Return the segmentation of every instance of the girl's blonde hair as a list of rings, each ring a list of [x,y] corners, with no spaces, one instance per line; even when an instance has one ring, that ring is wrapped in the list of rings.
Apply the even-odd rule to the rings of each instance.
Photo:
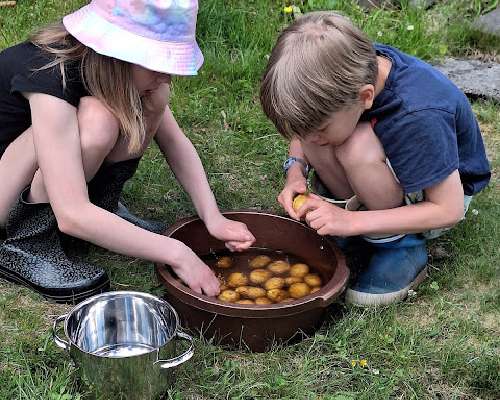
[[[113,114],[119,120],[121,133],[128,141],[128,151],[133,154],[140,150],[145,137],[145,130],[142,106],[139,93],[133,84],[131,64],[117,59],[101,55],[83,44],[69,34],[61,22],[46,27],[33,34],[30,40],[39,48],[55,56],[54,61],[41,68],[44,69],[59,66],[63,81],[63,87],[66,88],[66,76],[65,69],[68,64],[76,62],[79,64],[81,77],[87,91],[102,102]]]
[[[261,83],[260,100],[264,111],[282,135],[289,139],[295,136],[303,137],[318,128],[332,113],[353,105],[358,101],[360,88],[367,84],[375,85],[378,72],[378,67],[375,50],[370,40],[346,18],[333,12],[323,11],[309,13],[299,18],[282,32],[273,49]]]

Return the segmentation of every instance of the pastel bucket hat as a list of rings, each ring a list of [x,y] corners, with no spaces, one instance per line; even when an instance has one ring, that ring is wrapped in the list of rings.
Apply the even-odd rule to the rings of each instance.
[[[69,33],[82,43],[100,54],[138,65],[154,71],[177,75],[196,75],[203,62],[203,56],[196,40],[196,24],[198,8],[198,0],[92,0],[90,4],[63,18],[63,23]]]

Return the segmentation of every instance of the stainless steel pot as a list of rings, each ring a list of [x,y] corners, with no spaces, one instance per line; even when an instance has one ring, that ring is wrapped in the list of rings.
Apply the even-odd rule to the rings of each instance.
[[[90,298],[78,305],[68,313],[57,318],[53,325],[53,337],[57,346],[68,351],[79,368],[82,379],[98,399],[129,399],[133,400],[154,399],[164,393],[173,380],[174,367],[178,366],[191,358],[194,353],[192,337],[180,331],[179,320],[176,312],[169,303],[149,294],[126,291],[119,291],[100,294]],[[189,348],[181,354],[176,356],[176,339],[188,340]],[[65,341],[57,335],[58,324],[64,321]]]

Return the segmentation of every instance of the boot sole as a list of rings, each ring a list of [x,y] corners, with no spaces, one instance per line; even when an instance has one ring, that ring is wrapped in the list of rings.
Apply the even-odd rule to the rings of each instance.
[[[363,307],[388,305],[394,303],[404,300],[408,295],[409,290],[412,290],[418,287],[427,277],[428,267],[426,266],[407,287],[395,292],[380,294],[375,294],[355,291],[349,288],[346,292],[345,300],[346,304],[349,304]]]
[[[47,299],[59,303],[77,303],[93,295],[108,291],[110,284],[109,279],[90,289],[76,293],[63,295],[51,294],[45,292],[38,287],[28,282],[14,274],[5,270],[0,265],[0,278],[3,278],[8,281],[28,288],[38,293]]]

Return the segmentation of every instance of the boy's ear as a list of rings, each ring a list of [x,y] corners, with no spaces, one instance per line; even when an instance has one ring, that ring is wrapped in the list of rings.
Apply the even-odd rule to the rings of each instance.
[[[362,86],[360,90],[359,91],[359,99],[361,103],[365,110],[369,109],[372,107],[375,95],[375,88],[372,84],[369,84]]]

